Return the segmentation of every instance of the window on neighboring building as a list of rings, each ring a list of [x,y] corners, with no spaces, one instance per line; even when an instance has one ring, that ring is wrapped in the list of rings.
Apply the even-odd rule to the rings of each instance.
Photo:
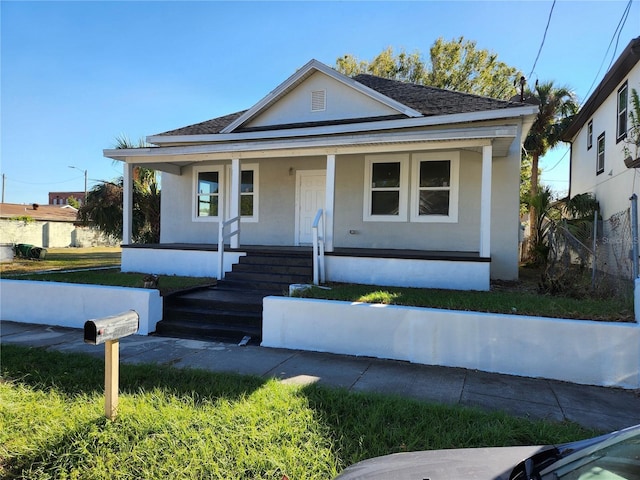
[[[597,138],[597,157],[596,174],[599,174],[603,172],[605,167],[605,134],[604,132]]]
[[[617,101],[617,119],[616,142],[618,142],[625,138],[627,133],[627,105],[628,101],[627,88],[627,82],[618,90]]]
[[[370,156],[366,157],[365,181],[364,221],[407,221],[408,175],[408,155],[389,155],[387,156]]]
[[[220,214],[219,210],[220,206],[220,188],[222,181],[222,169],[219,167],[201,167],[196,169],[194,173],[195,185],[195,213],[194,218],[197,220],[213,219],[218,219]]]
[[[588,121],[587,130],[587,148],[588,150],[592,148],[593,140],[593,120]]]
[[[416,154],[413,158],[412,206],[411,215],[411,221],[436,222],[457,222],[459,154],[455,152]]]

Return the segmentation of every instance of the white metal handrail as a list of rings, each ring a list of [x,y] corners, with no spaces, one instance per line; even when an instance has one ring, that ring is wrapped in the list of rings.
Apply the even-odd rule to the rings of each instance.
[[[313,239],[313,284],[318,285],[325,282],[325,263],[324,252],[325,254],[324,241],[324,214],[323,209],[319,209],[315,217],[312,225]]]
[[[231,241],[231,238],[235,236],[239,238],[240,230],[240,215],[225,221],[219,221],[218,248],[218,274],[217,278],[220,280],[224,278],[225,273],[224,268],[224,245],[227,240]],[[225,228],[230,226],[237,221],[237,227],[236,229],[225,234]]]

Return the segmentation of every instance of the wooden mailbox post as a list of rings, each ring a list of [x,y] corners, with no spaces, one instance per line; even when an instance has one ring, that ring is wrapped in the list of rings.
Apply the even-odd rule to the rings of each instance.
[[[84,342],[94,345],[105,344],[105,416],[110,420],[114,420],[117,415],[119,382],[119,339],[137,332],[139,324],[139,314],[133,310],[108,317],[86,321],[84,327]]]

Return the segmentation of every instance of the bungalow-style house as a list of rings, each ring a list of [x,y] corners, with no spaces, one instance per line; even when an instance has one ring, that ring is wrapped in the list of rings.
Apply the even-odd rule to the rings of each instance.
[[[634,88],[640,95],[640,36],[629,43],[580,110],[565,134],[564,140],[571,143],[570,176],[570,197],[584,193],[593,193],[600,204],[602,218],[607,219],[612,215],[629,207],[629,199],[632,194],[640,195],[640,186],[635,169],[640,166],[640,160],[636,165],[625,160],[629,155],[632,161],[638,158],[640,153],[630,142],[630,122],[629,113],[632,109],[631,92]]]
[[[512,280],[518,277],[520,147],[535,117],[537,107],[364,75],[350,78],[313,59],[249,109],[149,137],[150,148],[104,150],[104,156],[124,162],[125,196],[122,270],[164,274],[224,276],[242,256],[258,248],[314,252],[314,279],[368,284],[488,290],[490,278]],[[157,245],[131,245],[131,181],[135,165],[162,171],[161,243]]]

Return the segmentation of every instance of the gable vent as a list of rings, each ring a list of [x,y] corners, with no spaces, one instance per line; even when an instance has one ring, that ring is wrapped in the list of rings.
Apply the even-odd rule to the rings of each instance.
[[[324,111],[326,108],[326,91],[324,90],[311,91],[311,111]]]

